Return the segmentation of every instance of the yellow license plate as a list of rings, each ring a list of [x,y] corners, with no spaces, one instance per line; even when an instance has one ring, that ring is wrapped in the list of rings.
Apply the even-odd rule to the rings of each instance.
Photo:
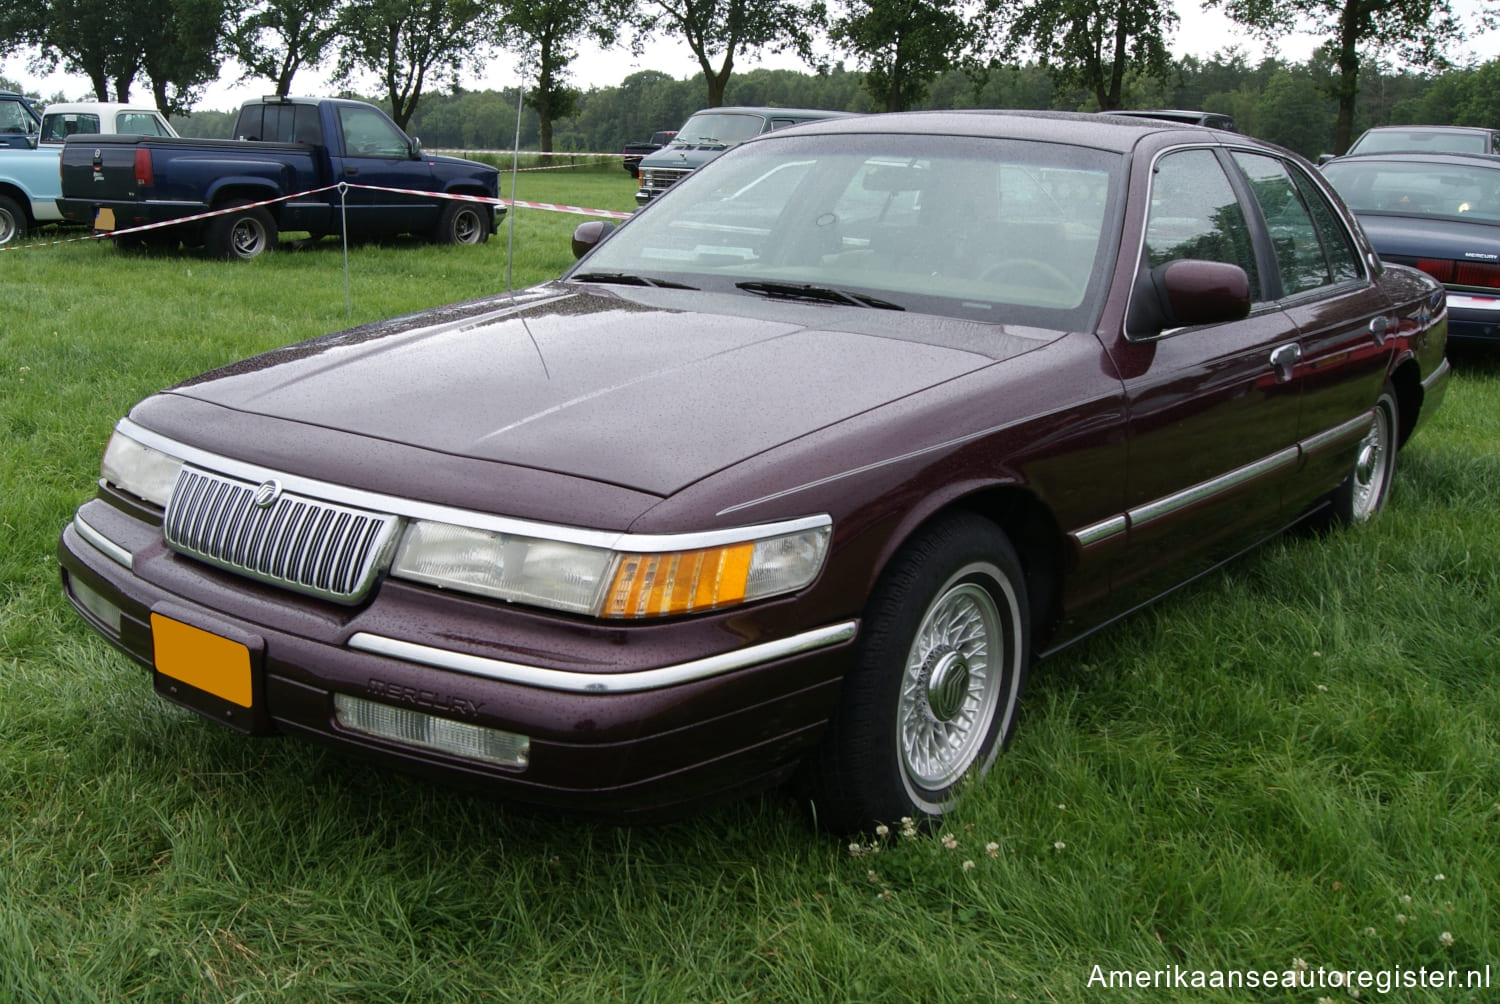
[[[116,223],[114,214],[112,209],[106,207],[97,209],[94,227],[95,231],[112,231],[116,229]]]
[[[252,674],[249,648],[244,645],[153,612],[150,616],[153,637],[155,667],[162,674],[246,708],[252,707]]]

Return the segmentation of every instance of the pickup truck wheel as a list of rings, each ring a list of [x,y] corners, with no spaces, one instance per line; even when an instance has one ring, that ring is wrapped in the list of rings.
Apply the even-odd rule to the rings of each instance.
[[[4,196],[0,196],[0,244],[6,244],[26,236],[28,222],[25,210],[13,200]]]
[[[434,243],[447,244],[478,245],[486,242],[489,236],[489,226],[486,208],[476,203],[455,201],[446,203],[432,237]]]
[[[204,244],[209,254],[219,258],[248,260],[276,247],[278,242],[278,228],[270,213],[261,207],[239,209],[211,219],[204,226]]]

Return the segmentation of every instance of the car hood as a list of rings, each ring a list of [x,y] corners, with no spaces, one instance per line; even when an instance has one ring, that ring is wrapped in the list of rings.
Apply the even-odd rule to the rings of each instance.
[[[455,305],[316,339],[244,361],[178,386],[168,392],[242,412],[479,460],[488,460],[591,479],[663,496],[759,452],[1042,344],[1053,334],[871,309],[764,301],[748,295],[550,285],[519,294]]]

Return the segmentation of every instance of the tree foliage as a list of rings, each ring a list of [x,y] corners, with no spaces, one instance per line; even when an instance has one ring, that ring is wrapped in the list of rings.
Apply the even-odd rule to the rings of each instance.
[[[961,0],[847,0],[843,14],[830,24],[830,38],[854,54],[864,68],[864,88],[885,111],[902,111],[924,98],[933,80],[943,73],[959,65],[976,50],[982,36],[981,24]]]
[[[276,95],[290,95],[292,82],[298,70],[315,68],[323,62],[337,37],[342,0],[259,0],[245,14],[230,38],[231,52],[246,71],[247,77],[268,79],[274,83]]]
[[[343,8],[339,20],[339,58],[335,76],[346,83],[361,71],[374,75],[381,82],[392,118],[404,129],[418,106],[429,78],[445,73],[454,75],[494,39],[495,31],[490,22],[491,9],[474,0],[360,0]]]
[[[1335,152],[1343,153],[1352,141],[1363,52],[1375,49],[1395,52],[1406,63],[1425,66],[1440,65],[1442,49],[1464,37],[1449,0],[1204,0],[1210,6],[1220,6],[1232,18],[1270,40],[1295,29],[1326,37],[1322,49],[1338,69],[1329,90],[1339,106],[1334,139]]]
[[[682,37],[698,61],[707,86],[707,106],[721,106],[737,56],[760,50],[796,52],[811,63],[813,31],[826,22],[826,5],[820,0],[644,0],[633,21],[641,38],[662,30]]]
[[[526,101],[537,113],[541,129],[540,150],[553,150],[552,124],[555,118],[571,117],[576,112],[578,92],[567,85],[568,68],[577,55],[576,42],[587,34],[601,45],[612,45],[616,39],[615,25],[626,15],[627,0],[510,0],[500,26],[505,46],[522,56],[527,78],[535,71],[534,84],[526,91]]]
[[[1132,67],[1163,80],[1173,72],[1166,39],[1179,21],[1168,0],[995,0],[995,12],[1009,24],[1007,51],[1012,54],[1030,49],[1061,85],[1079,85],[1090,90],[1100,110],[1122,109],[1127,70]]]

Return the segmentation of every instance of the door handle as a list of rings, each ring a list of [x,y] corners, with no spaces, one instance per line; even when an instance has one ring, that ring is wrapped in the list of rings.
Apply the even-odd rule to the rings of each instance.
[[[1300,344],[1290,343],[1278,347],[1271,352],[1269,361],[1275,371],[1278,382],[1286,383],[1292,379],[1294,368],[1302,353]]]
[[[347,176],[355,176],[359,173],[357,167],[349,166],[345,166],[343,169],[343,174]]]

